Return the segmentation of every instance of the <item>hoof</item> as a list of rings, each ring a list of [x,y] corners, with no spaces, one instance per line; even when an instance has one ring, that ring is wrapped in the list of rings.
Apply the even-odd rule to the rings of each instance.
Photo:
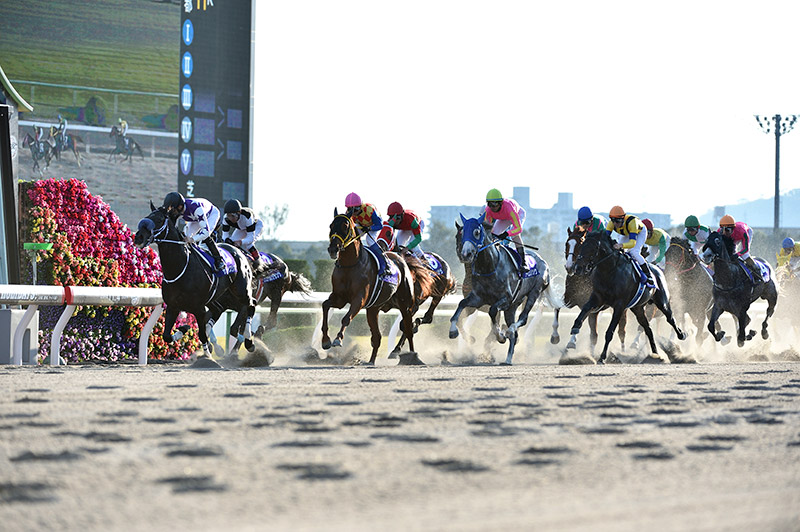
[[[737,338],[737,344],[740,348],[744,346],[745,344],[745,340]]]
[[[255,350],[255,346],[253,341],[249,338],[248,338],[244,340],[244,345],[248,352],[252,352]]]
[[[326,350],[330,349],[332,345],[330,341],[326,341],[328,342],[322,342],[322,348]]]
[[[769,338],[769,334],[767,330],[765,328],[761,333],[762,339],[766,339],[765,340]]]
[[[576,347],[576,343],[570,340],[567,344],[566,347],[566,349],[575,349]]]
[[[332,342],[331,346],[334,347],[341,347],[342,345],[341,339],[337,338]]]
[[[400,351],[399,349],[396,349],[392,351],[388,356],[389,359],[394,359],[399,357]]]
[[[260,325],[256,330],[254,334],[256,336],[260,338],[261,338],[266,330],[263,325]]]
[[[605,365],[605,357],[601,357],[598,361],[598,364],[603,365]]]
[[[747,335],[746,339],[749,340],[753,339],[755,337],[756,333],[754,330],[749,330]]]
[[[688,337],[687,336],[683,331],[679,329],[677,335],[678,339],[680,340],[684,340]]]
[[[452,330],[450,331],[449,332],[449,337],[450,339],[454,339],[458,337],[458,333],[459,334],[457,330]],[[474,342],[474,339],[473,340]]]
[[[502,362],[498,365],[503,366],[512,366],[512,364],[508,362]]]
[[[560,341],[560,336],[558,335],[552,335],[550,339],[551,344],[555,345],[559,343]]]
[[[716,333],[715,332],[714,337],[717,342],[721,342],[724,337],[725,337],[725,333],[721,331],[720,331]]]
[[[721,340],[717,340],[721,343],[721,345],[725,346],[729,344],[731,340],[730,337],[725,337]]]

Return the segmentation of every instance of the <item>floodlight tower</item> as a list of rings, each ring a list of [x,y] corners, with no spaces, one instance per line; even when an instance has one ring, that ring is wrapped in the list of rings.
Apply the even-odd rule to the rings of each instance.
[[[774,225],[773,232],[777,235],[779,230],[780,200],[779,179],[780,157],[780,137],[790,132],[793,128],[798,118],[798,115],[781,116],[777,114],[771,117],[755,115],[756,120],[764,132],[768,134],[774,131],[775,139],[775,181],[774,204]]]

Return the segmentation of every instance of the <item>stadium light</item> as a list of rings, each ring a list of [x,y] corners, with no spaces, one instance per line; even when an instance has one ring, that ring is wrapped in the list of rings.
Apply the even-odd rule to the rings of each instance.
[[[759,115],[754,115],[759,125],[766,134],[774,132],[775,138],[775,180],[774,203],[774,223],[773,232],[777,235],[779,230],[780,212],[779,167],[780,169],[780,136],[789,133],[793,128],[797,120],[799,115],[790,115],[782,117],[781,115],[777,114],[771,117]]]

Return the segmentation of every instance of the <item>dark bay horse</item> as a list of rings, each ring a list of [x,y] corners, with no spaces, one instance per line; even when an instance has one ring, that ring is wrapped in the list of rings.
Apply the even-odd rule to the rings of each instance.
[[[366,308],[367,321],[371,332],[372,353],[368,364],[374,364],[381,341],[378,317],[380,311],[386,312],[393,308],[399,309],[402,317],[401,329],[409,342],[410,349],[414,352],[413,337],[413,315],[415,303],[414,286],[415,278],[407,262],[398,253],[386,252],[387,274],[379,279],[377,262],[362,245],[354,223],[348,215],[340,214],[334,209],[334,219],[330,225],[328,253],[336,262],[331,276],[332,292],[322,306],[322,348],[328,349],[334,346],[341,346],[345,329],[362,308]],[[341,308],[349,304],[348,311],[343,318],[340,330],[332,343],[328,335],[328,315],[331,308]],[[423,268],[415,275],[426,276],[431,275]]]
[[[113,156],[116,163],[116,155],[124,155],[123,162],[127,160],[129,164],[132,163],[132,156],[137,152],[141,158],[144,159],[143,153],[139,144],[132,137],[123,137],[118,127],[115,124],[111,129],[109,136],[115,139],[115,147],[109,155],[109,161]]]
[[[78,150],[77,142],[83,142],[82,138],[78,136],[67,134],[58,133],[56,126],[51,126],[49,134],[52,141],[52,145],[55,156],[57,160],[60,160],[60,156],[63,151],[69,151],[73,153],[75,157],[78,166],[81,167],[81,156]]]
[[[172,329],[180,312],[185,311],[194,315],[199,327],[199,337],[207,356],[213,352],[213,324],[226,309],[236,310],[237,316],[231,328],[231,336],[237,336],[243,331],[246,349],[253,350],[250,323],[255,311],[255,302],[251,292],[253,275],[248,259],[242,251],[230,244],[217,244],[222,255],[229,254],[231,262],[226,268],[227,274],[215,275],[212,265],[203,259],[196,246],[185,243],[183,236],[163,207],[157,208],[151,204],[152,212],[140,221],[134,240],[135,245],[142,248],[153,243],[157,243],[163,273],[162,296],[166,305],[164,339],[168,343],[174,340]],[[180,330],[178,338],[185,332]]]
[[[755,331],[744,332],[750,320],[748,310],[752,302],[760,298],[767,301],[768,306],[761,330],[762,339],[770,337],[767,329],[769,318],[773,315],[778,296],[772,267],[762,259],[754,258],[755,262],[761,264],[768,277],[764,282],[754,285],[743,268],[742,262],[738,257],[733,259],[733,240],[716,232],[712,232],[703,247],[702,256],[705,262],[713,261],[714,268],[713,285],[713,307],[709,318],[708,329],[717,341],[721,341],[725,334],[723,330],[715,330],[719,316],[726,311],[732,314],[738,321],[737,344],[742,347],[745,341],[755,337]],[[754,272],[755,275],[762,275],[762,272]]]
[[[575,260],[585,239],[586,232],[576,229],[567,228],[568,237],[565,244],[565,266],[567,273],[565,284],[564,301],[565,307],[571,308],[576,306],[580,308],[587,302],[592,292],[592,285],[591,276],[586,274],[576,274],[575,269]],[[605,310],[607,307],[592,309],[588,315],[588,322],[590,329],[590,346],[593,355],[596,346],[598,337],[597,324],[600,311]],[[627,313],[623,312],[620,319],[617,331],[623,351],[625,346],[627,319]],[[568,345],[568,348],[576,347]]]
[[[706,319],[710,316],[713,305],[713,284],[712,275],[701,262],[693,250],[689,241],[680,237],[672,237],[665,255],[665,276],[672,296],[671,301],[673,313],[678,323],[682,325],[687,313],[693,324],[697,329],[695,340],[699,346],[706,334]]]
[[[652,300],[673,328],[679,339],[683,340],[686,336],[676,325],[671,312],[668,289],[662,271],[656,267],[651,268],[657,287],[651,289],[639,283],[640,275],[633,263],[633,259],[624,252],[614,249],[614,241],[605,233],[590,233],[586,237],[576,260],[576,273],[592,275],[592,294],[582,308],[572,327],[570,343],[574,345],[575,339],[585,318],[593,309],[605,306],[613,308],[613,314],[605,336],[605,344],[598,362],[604,363],[613,333],[626,309],[630,309],[647,335],[653,355],[657,355],[656,343],[645,312],[645,305]]]
[[[549,267],[537,253],[525,253],[531,269],[528,276],[520,279],[517,262],[509,249],[502,245],[501,241],[491,239],[483,225],[485,213],[478,218],[467,219],[461,214],[463,225],[460,259],[471,268],[472,278],[472,290],[459,304],[451,319],[450,338],[456,338],[459,333],[457,323],[464,308],[477,308],[487,305],[496,338],[502,343],[508,338],[509,346],[505,364],[511,365],[518,336],[518,329],[526,324],[529,312],[541,294],[545,293],[555,312],[555,318],[551,342],[558,343],[557,329],[558,313],[561,306],[551,287]],[[504,314],[507,330],[502,333],[496,319],[501,310]],[[515,313],[524,299],[525,303],[518,318]]]
[[[44,174],[38,162],[44,159],[45,165],[44,169],[48,169],[53,155],[53,148],[51,144],[45,141],[37,141],[34,136],[27,132],[22,142],[22,148],[29,147],[33,161],[33,171],[38,171],[40,176]]]
[[[280,257],[272,253],[260,252],[261,259],[268,266],[263,273],[254,279],[254,297],[259,304],[269,297],[270,302],[270,312],[265,323],[259,329],[256,333],[259,337],[264,332],[275,327],[277,323],[277,313],[284,295],[288,292],[297,292],[307,295],[311,294],[312,288],[310,281],[300,273],[292,272]]]

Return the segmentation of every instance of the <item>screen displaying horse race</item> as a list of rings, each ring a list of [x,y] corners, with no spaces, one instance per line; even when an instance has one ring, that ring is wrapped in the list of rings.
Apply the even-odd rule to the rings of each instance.
[[[75,178],[85,181],[91,193],[101,196],[130,228],[149,211],[149,201],[159,204],[168,192],[178,190],[187,196],[201,196],[219,205],[234,194],[243,201],[249,201],[251,39],[250,34],[251,0],[213,2],[206,0],[147,2],[104,0],[77,3],[66,0],[0,1],[0,64],[18,93],[33,107],[32,113],[20,109],[18,179]],[[193,42],[186,44],[183,23],[187,21],[194,25]],[[184,90],[194,90],[192,106],[181,96]],[[181,151],[188,153],[189,165],[181,165]],[[187,134],[184,117],[191,123]]]

